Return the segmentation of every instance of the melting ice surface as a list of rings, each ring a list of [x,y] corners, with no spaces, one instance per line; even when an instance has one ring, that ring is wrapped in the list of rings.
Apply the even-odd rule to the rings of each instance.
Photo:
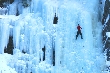
[[[102,52],[101,32],[102,28],[100,21],[98,19],[98,7],[99,5],[98,0],[82,0],[84,1],[78,0],[45,0],[33,0],[30,7],[24,9],[20,9],[23,10],[18,9],[22,14],[18,16],[10,15],[1,15],[0,18],[0,47],[0,72],[3,73],[103,73],[104,71],[105,63],[105,59]],[[7,47],[9,36],[13,36],[14,48],[13,55],[11,55],[4,53],[4,48]],[[77,24],[81,24],[82,30],[83,39],[80,39],[80,35],[77,40],[75,38],[77,30],[77,28],[76,30]],[[53,20],[54,14],[56,12],[59,19],[58,20],[58,24],[56,25],[53,24]],[[46,49],[45,54],[45,61],[43,61],[43,53],[42,49],[45,45]],[[52,65],[53,58],[53,54],[52,53],[54,49],[55,51],[55,66]],[[9,9],[13,11],[8,12],[14,14],[13,10],[17,8],[11,8]],[[17,7],[13,5],[17,5],[14,2],[11,6],[15,7]],[[26,54],[23,54],[22,51],[26,51]]]

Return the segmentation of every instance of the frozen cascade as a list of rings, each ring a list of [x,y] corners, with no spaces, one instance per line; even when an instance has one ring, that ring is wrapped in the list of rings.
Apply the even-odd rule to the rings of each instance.
[[[104,61],[103,55],[101,52],[102,46],[95,46],[97,41],[101,40],[102,39],[97,37],[101,36],[101,30],[97,31],[98,30],[94,27],[98,26],[99,29],[101,24],[97,19],[98,19],[97,14],[97,9],[98,1],[94,0],[90,1],[86,0],[80,1],[82,0],[69,0],[71,1],[63,0],[52,0],[54,1],[49,0],[45,1],[46,0],[32,0],[31,5],[32,6],[23,9],[23,13],[18,16],[10,15],[1,15],[0,18],[0,35],[1,33],[0,39],[1,43],[0,44],[1,50],[0,48],[0,53],[2,53],[3,55],[4,48],[7,47],[9,36],[11,35],[13,36],[14,48],[13,52],[14,54],[9,58],[11,59],[6,59],[6,61],[9,61],[5,64],[13,69],[13,73],[64,73],[102,73],[103,71],[105,62]],[[77,30],[76,27],[78,23],[82,26],[83,40],[79,36],[77,40],[75,38]],[[53,22],[54,13],[56,13],[59,18],[58,23],[59,24],[54,25]],[[55,66],[53,66],[53,57],[54,49],[55,51]],[[44,54],[43,49],[45,45],[45,61],[44,58]],[[101,45],[103,43],[97,43],[97,45]],[[95,38],[97,40],[91,40]],[[17,3],[13,3],[14,5]],[[11,14],[11,10],[9,13]],[[12,14],[14,14],[13,11]],[[100,62],[97,61],[100,60]]]

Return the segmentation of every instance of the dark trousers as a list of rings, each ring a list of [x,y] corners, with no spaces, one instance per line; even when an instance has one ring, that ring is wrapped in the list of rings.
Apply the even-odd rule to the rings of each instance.
[[[79,30],[77,31],[76,40],[79,34],[81,35],[81,39],[83,39],[82,36],[81,30]]]

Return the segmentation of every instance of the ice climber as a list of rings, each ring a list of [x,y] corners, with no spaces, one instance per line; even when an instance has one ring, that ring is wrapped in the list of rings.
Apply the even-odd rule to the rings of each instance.
[[[55,18],[54,16],[53,24],[57,24],[58,21],[58,17],[56,17],[56,12],[55,14]]]
[[[78,23],[77,29],[78,29],[76,37],[76,40],[79,34],[81,35],[81,39],[83,39],[82,36],[81,29],[82,29]]]

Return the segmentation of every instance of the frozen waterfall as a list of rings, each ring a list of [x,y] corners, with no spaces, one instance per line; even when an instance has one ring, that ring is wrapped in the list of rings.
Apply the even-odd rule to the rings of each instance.
[[[102,28],[101,23],[98,19],[98,11],[99,1],[97,0],[91,0],[93,1],[86,0],[80,1],[82,0],[69,0],[71,1],[65,0],[32,0],[30,6],[25,8],[21,7],[19,3],[17,8],[20,13],[19,17],[14,15],[17,13],[12,11],[15,10],[16,12],[16,8],[17,0],[12,4],[10,6],[10,10],[9,15],[0,15],[0,42],[1,40],[0,47],[0,53],[4,55],[5,56],[1,56],[1,58],[5,59],[6,63],[4,62],[5,65],[13,69],[9,69],[10,73],[62,73],[101,73],[104,71],[105,59],[102,52],[101,33]],[[13,36],[13,44],[14,46],[13,51],[13,55],[8,55],[4,53],[4,49],[6,48],[9,41],[9,36]],[[77,40],[75,38],[77,30],[76,28],[78,23],[79,24],[80,24],[82,28],[82,34],[84,39],[80,39],[80,35]],[[58,24],[53,24],[53,20],[55,12],[58,17]],[[0,71],[3,72],[3,69],[0,68]],[[9,57],[10,59],[5,58],[3,57]],[[2,61],[0,61],[0,64],[2,64]]]

